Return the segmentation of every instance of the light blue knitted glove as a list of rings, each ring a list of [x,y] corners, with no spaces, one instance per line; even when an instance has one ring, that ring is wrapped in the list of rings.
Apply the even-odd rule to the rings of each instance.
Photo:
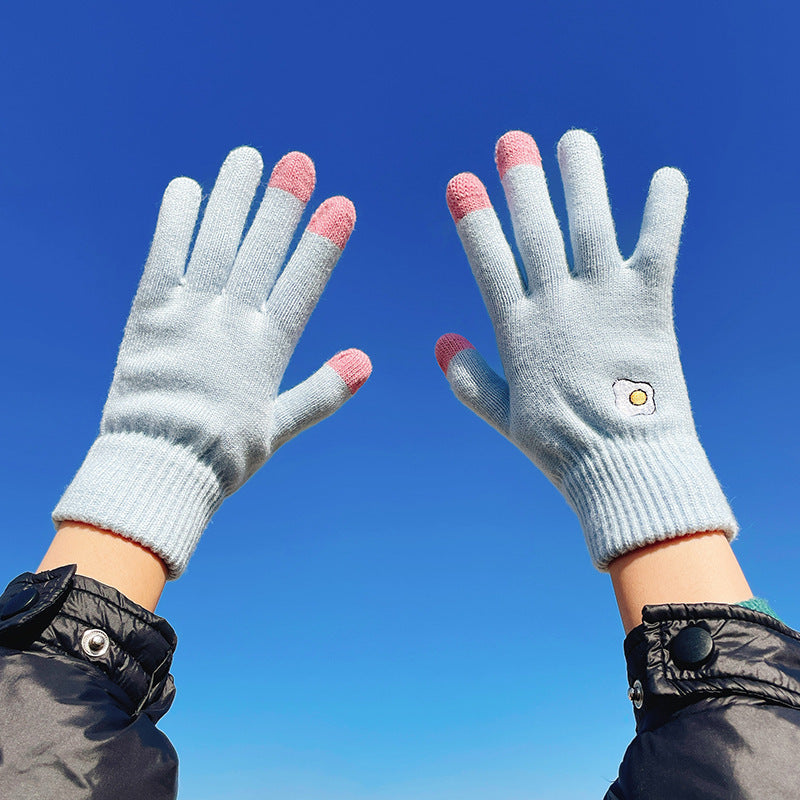
[[[225,497],[237,490],[283,443],[337,409],[364,383],[371,370],[368,357],[356,349],[340,353],[304,382],[278,396],[279,385],[299,337],[352,231],[356,212],[347,198],[330,198],[318,208],[282,273],[281,266],[315,182],[313,165],[308,156],[291,152],[277,164],[251,226],[242,242],[243,229],[263,171],[259,152],[244,146],[227,156],[208,202],[188,266],[186,262],[199,211],[202,190],[192,179],[176,178],[166,189],[152,246],[129,317],[97,440],[53,513],[53,522],[82,521],[115,532],[148,548],[163,559],[173,580],[183,572],[204,528]]]
[[[557,219],[552,208],[537,146],[529,135],[515,130],[498,140],[497,161],[525,271],[521,274],[482,183],[466,172],[452,179],[447,190],[449,206],[494,326],[506,380],[496,374],[465,338],[449,333],[437,342],[436,356],[458,398],[520,448],[560,490],[579,516],[592,560],[601,571],[616,557],[651,543],[701,531],[719,530],[734,538],[738,527],[695,431],[672,321],[672,284],[687,195],[686,180],[677,169],[661,168],[652,180],[637,249],[627,261],[619,254],[597,142],[585,131],[573,130],[563,136],[557,148],[567,204],[574,264],[570,269]]]

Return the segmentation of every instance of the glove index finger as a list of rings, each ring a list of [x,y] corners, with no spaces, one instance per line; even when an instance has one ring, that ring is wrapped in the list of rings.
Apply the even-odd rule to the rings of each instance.
[[[474,275],[491,316],[495,320],[502,309],[524,296],[522,280],[513,255],[483,184],[476,176],[470,173],[460,173],[449,181],[446,192],[447,202]]]
[[[300,335],[323,291],[332,271],[349,239],[356,221],[356,213],[352,202],[345,197],[337,196],[325,200],[314,213],[295,250],[288,263],[276,282],[265,306],[265,311],[280,319],[282,328],[296,342]]]
[[[340,252],[344,249],[354,228],[356,220],[356,212],[352,202],[348,198],[341,196],[335,196],[324,201],[311,218],[307,230],[326,238],[339,248]]]

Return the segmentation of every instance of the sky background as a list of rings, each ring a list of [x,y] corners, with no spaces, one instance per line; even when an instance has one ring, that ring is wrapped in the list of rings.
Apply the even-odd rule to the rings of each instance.
[[[96,435],[123,328],[149,246],[163,189],[176,174],[194,177],[209,192],[226,153],[239,144],[255,145],[269,167],[290,149],[304,150],[315,160],[318,180],[311,207],[329,195],[346,194],[358,208],[357,228],[295,353],[283,385],[294,385],[341,348],[360,347],[371,355],[375,373],[356,398],[328,420],[289,443],[217,513],[182,579],[169,585],[158,608],[180,635],[173,667],[178,698],[161,724],[181,755],[180,799],[395,800],[600,800],[634,732],[618,616],[609,578],[592,567],[577,520],[560,495],[524,456],[454,398],[432,355],[435,341],[445,331],[464,334],[500,369],[493,332],[445,204],[446,181],[463,169],[479,174],[511,232],[493,157],[494,141],[509,128],[529,131],[539,144],[558,216],[566,220],[554,146],[569,127],[588,128],[600,141],[622,252],[633,251],[650,176],[661,165],[679,166],[691,189],[674,296],[679,343],[699,434],[742,526],[735,549],[752,587],[792,626],[800,625],[798,510],[798,178],[797,10],[789,2],[634,2],[366,3],[160,2],[5,3],[0,14],[0,241],[2,245],[0,320],[4,389],[0,498],[4,512],[4,581],[37,566],[53,534],[50,513]]]

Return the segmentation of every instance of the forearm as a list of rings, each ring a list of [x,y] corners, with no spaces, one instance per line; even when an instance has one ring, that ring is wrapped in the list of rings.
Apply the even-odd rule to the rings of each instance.
[[[699,603],[704,602],[737,603],[752,597],[752,593],[725,534],[718,531],[698,533],[657,543],[629,552],[613,561],[609,569],[621,617],[626,634],[642,622],[641,614],[643,606],[672,603]]]
[[[155,610],[168,576],[167,568],[161,559],[151,551],[137,543],[111,532],[83,523],[70,521],[61,523],[55,536],[37,571],[49,570],[69,564],[77,564],[77,574],[92,578],[116,589],[134,602],[151,611]]]

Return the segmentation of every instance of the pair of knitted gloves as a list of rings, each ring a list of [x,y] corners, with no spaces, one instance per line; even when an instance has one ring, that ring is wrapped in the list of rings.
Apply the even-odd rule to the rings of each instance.
[[[618,556],[651,543],[699,531],[722,531],[733,539],[737,525],[695,432],[672,321],[672,283],[687,195],[686,179],[675,168],[660,169],[652,179],[638,245],[629,260],[619,254],[598,145],[590,134],[572,129],[557,145],[574,259],[570,268],[534,139],[522,132],[508,132],[497,142],[496,161],[511,214],[521,265],[516,261],[480,180],[466,172],[450,180],[446,198],[495,330],[505,377],[497,375],[464,337],[448,333],[436,344],[436,357],[458,398],[521,449],[555,484],[579,516],[593,563],[602,571]],[[289,439],[333,412],[359,389],[372,371],[368,357],[358,349],[340,352],[300,385],[279,394],[278,388],[295,346],[353,229],[356,211],[346,197],[329,198],[317,209],[284,267],[287,251],[315,184],[314,166],[305,154],[289,153],[276,165],[251,226],[241,238],[263,169],[259,152],[243,146],[227,156],[208,201],[194,246],[190,248],[200,208],[201,188],[189,178],[175,178],[165,192],[151,249],[126,327],[97,440],[54,511],[53,522],[80,521],[115,532],[150,549],[165,562],[171,578],[179,578],[213,513]]]

